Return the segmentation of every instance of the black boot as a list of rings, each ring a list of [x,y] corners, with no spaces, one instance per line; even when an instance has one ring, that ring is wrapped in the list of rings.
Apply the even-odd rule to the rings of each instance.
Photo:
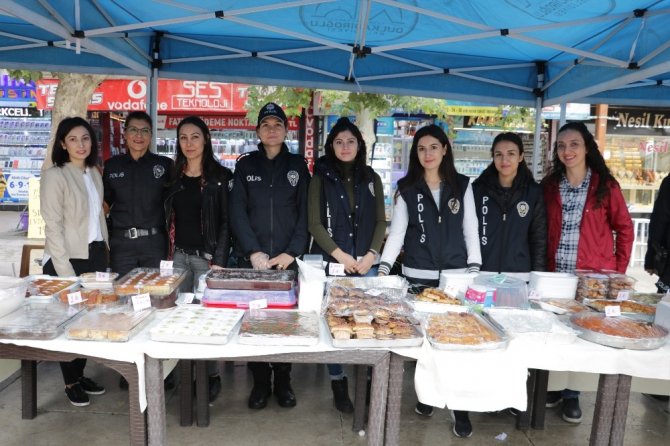
[[[271,394],[271,370],[268,363],[257,363],[251,362],[247,365],[252,372],[254,383],[248,401],[248,408],[258,410],[266,407],[268,398]]]
[[[335,406],[337,410],[343,413],[352,413],[354,409],[352,402],[349,397],[348,392],[348,382],[346,377],[341,378],[343,379],[337,380],[331,380],[331,386],[333,394],[334,402]]]
[[[290,384],[290,378],[291,364],[281,363],[273,363],[274,377],[274,392],[277,397],[278,403],[281,407],[292,407],[296,406],[296,398]]]

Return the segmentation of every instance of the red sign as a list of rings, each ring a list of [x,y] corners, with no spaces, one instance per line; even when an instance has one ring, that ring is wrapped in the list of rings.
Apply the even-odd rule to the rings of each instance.
[[[257,124],[248,120],[245,114],[241,115],[199,115],[210,129],[230,129],[255,130]],[[169,115],[165,117],[165,129],[173,129],[177,127],[179,123],[186,115]],[[295,118],[289,118],[288,123],[288,130],[298,130],[299,124],[299,119]]]
[[[247,96],[247,86],[242,84],[234,84],[219,82],[170,80],[158,80],[158,112],[190,112],[219,114],[226,113],[246,114],[244,107]],[[127,111],[146,110],[147,90],[146,80],[126,80],[104,80],[93,94],[88,111]],[[58,84],[58,80],[52,79],[44,79],[37,82],[36,92],[37,108],[41,110],[50,110],[53,105]]]
[[[313,174],[313,168],[315,160],[315,152],[317,141],[318,126],[317,128],[317,119],[314,115],[312,105],[313,101],[311,101],[310,106],[306,109],[305,114],[304,144],[304,156],[307,161],[309,171]]]

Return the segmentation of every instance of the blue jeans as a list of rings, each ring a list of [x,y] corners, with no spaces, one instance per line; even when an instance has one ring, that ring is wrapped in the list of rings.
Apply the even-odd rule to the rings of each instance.
[[[194,285],[197,286],[198,280],[201,275],[207,273],[210,268],[208,260],[195,255],[188,255],[178,251],[175,251],[173,257],[173,267],[186,270],[186,276],[184,280],[180,285],[179,290],[181,292],[194,292]]]

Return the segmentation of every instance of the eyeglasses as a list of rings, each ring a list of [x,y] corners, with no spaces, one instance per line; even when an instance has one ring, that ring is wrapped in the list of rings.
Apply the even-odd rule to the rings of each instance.
[[[152,131],[149,127],[140,128],[132,127],[132,126],[125,129],[125,133],[129,135],[130,136],[134,136],[138,134],[142,136],[147,136],[151,135]]]

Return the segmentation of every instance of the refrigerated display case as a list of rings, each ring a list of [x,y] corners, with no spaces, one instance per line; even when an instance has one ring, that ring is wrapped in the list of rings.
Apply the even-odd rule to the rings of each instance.
[[[457,172],[472,178],[477,178],[481,173],[491,162],[491,153],[490,151],[493,140],[502,130],[496,129],[468,128],[462,128],[457,130],[457,135],[453,142],[454,161]]]

